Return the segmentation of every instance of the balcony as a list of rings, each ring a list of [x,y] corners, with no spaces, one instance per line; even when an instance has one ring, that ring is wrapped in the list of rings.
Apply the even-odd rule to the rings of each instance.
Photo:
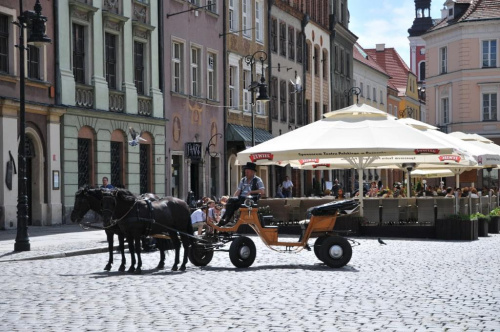
[[[138,114],[144,116],[152,116],[152,98],[145,96],[138,96]]]
[[[75,93],[75,101],[76,106],[86,108],[92,108],[94,105],[94,87],[92,86],[84,85],[80,84],[76,84]]]
[[[122,113],[124,112],[125,104],[125,96],[123,92],[110,90],[109,93],[109,111],[114,112]]]

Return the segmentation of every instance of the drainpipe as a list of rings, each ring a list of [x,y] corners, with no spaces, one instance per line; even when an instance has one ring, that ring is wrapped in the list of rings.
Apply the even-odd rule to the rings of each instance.
[[[61,93],[60,86],[61,88],[60,71],[60,62],[59,60],[60,56],[58,47],[59,43],[59,35],[58,12],[58,4],[59,0],[55,0],[53,8],[54,26],[54,36],[53,40],[55,53],[55,73],[56,73],[54,81],[55,95],[55,104],[60,106],[61,102]]]
[[[227,82],[227,40],[226,35],[227,31],[226,26],[227,21],[226,14],[226,1],[223,1],[223,16],[222,14],[223,22],[223,57],[222,62],[223,60],[223,99],[222,104],[225,106],[227,99],[227,88],[226,90]],[[227,143],[227,134],[228,130],[227,121],[227,109],[223,106],[224,136],[224,149],[223,154],[224,170],[223,181],[227,186],[225,190],[226,194],[230,194],[230,183],[228,183],[228,176]]]
[[[272,90],[271,78],[272,68],[272,59],[271,44],[270,29],[272,22],[271,17],[272,17],[271,13],[272,7],[276,0],[268,0],[267,22],[268,24],[267,36],[268,70],[267,80],[268,84],[268,90],[269,96],[272,96],[273,91]],[[271,166],[270,173],[270,182],[272,185],[269,189],[269,193],[275,198],[276,182],[276,168],[281,166]],[[272,132],[272,123],[270,111],[270,106],[267,102],[268,114],[268,131]]]

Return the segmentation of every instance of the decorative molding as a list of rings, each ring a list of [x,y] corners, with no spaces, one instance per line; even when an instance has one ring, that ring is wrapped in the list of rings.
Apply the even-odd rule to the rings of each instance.
[[[103,5],[103,9],[104,9],[117,14],[120,13],[120,5],[119,0],[104,0]]]
[[[138,3],[134,3],[133,6],[133,20],[135,20],[142,23],[147,24],[149,23],[148,12],[148,6],[143,4]]]
[[[85,12],[80,10],[76,8],[75,7],[72,11],[71,16],[74,18],[79,19],[85,21],[89,21],[89,19],[88,12]]]

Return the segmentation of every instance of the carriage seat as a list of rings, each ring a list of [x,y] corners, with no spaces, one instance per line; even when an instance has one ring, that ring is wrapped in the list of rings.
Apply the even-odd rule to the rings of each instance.
[[[313,215],[316,216],[335,215],[339,210],[341,214],[342,213],[346,214],[353,210],[357,208],[359,203],[353,200],[340,200],[342,201],[337,201],[329,203],[324,204],[319,206],[313,207],[307,210],[307,216]]]

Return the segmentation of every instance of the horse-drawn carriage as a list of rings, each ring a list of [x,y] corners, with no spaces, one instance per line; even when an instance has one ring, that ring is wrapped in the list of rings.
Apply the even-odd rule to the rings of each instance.
[[[310,250],[308,243],[309,238],[317,237],[314,246],[314,252],[317,258],[329,266],[335,268],[343,267],[350,261],[352,254],[352,247],[349,240],[339,235],[334,229],[337,216],[341,212],[352,212],[359,204],[352,200],[347,200],[329,203],[309,209],[307,218],[301,222],[302,233],[298,241],[279,241],[278,226],[266,226],[259,218],[257,206],[250,197],[245,202],[240,209],[239,217],[235,225],[228,227],[220,227],[207,220],[207,223],[214,231],[214,232],[194,241],[188,256],[192,264],[198,266],[206,266],[212,259],[215,251],[225,251],[226,244],[230,243],[229,256],[233,265],[240,268],[252,266],[256,256],[256,247],[254,243],[249,237],[237,234],[239,227],[246,224],[255,231],[268,248],[281,252],[296,252],[306,249]]]
[[[305,219],[302,225],[303,231],[298,241],[279,241],[278,236],[278,228],[274,226],[264,226],[259,219],[257,206],[250,197],[240,209],[240,215],[235,225],[228,227],[221,227],[209,221],[206,223],[215,231],[202,237],[195,237],[191,222],[189,206],[182,200],[172,197],[167,197],[160,199],[135,195],[125,189],[118,189],[112,192],[99,189],[82,188],[75,195],[75,204],[71,217],[73,221],[81,222],[86,212],[91,209],[102,215],[109,245],[109,261],[104,270],[110,270],[113,262],[113,234],[118,234],[120,241],[120,248],[122,255],[121,271],[125,270],[125,262],[123,238],[128,240],[132,262],[128,271],[140,273],[142,264],[141,255],[141,236],[153,234],[167,234],[173,243],[175,251],[175,260],[172,270],[178,270],[180,245],[184,246],[184,257],[179,270],[185,270],[188,258],[194,266],[207,266],[211,261],[215,251],[229,251],[230,260],[236,267],[243,268],[251,266],[256,258],[256,248],[254,242],[248,237],[236,233],[241,225],[249,225],[269,248],[282,252],[295,252],[310,248],[307,240],[317,236],[314,246],[314,252],[319,259],[327,265],[334,268],[342,267],[350,261],[352,254],[351,242],[334,231],[335,222],[340,212],[353,211],[357,206],[357,202],[350,200],[334,202],[311,208],[309,218]],[[166,248],[160,246],[161,258],[157,268],[163,268]],[[230,243],[229,250],[223,248]],[[137,268],[136,263],[135,254],[137,254]]]

